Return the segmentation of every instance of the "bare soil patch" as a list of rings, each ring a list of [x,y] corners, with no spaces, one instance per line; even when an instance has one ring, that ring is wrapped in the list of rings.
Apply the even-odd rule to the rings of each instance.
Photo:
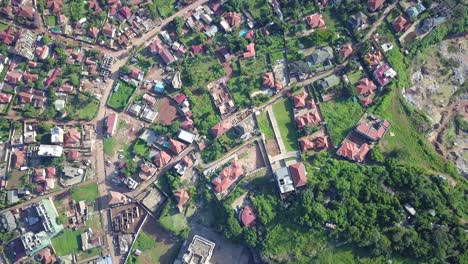
[[[156,122],[159,122],[165,125],[170,125],[174,120],[178,119],[177,106],[173,101],[166,97],[164,97],[157,101],[156,105],[156,109],[158,109],[159,113],[156,119]]]

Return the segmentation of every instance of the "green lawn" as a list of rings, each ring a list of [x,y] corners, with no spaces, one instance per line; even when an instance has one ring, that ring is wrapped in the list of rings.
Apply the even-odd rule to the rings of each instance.
[[[78,230],[74,231],[73,230],[65,229],[63,233],[62,233],[58,236],[52,239],[52,244],[55,250],[55,251],[58,256],[62,256],[73,253],[76,253],[81,250],[81,240],[80,236],[82,232],[82,230]]]
[[[57,25],[57,20],[55,15],[50,15],[52,16],[47,16],[47,17],[46,21],[48,26],[53,28],[54,27]]]
[[[71,192],[72,199],[76,201],[77,202],[83,200],[86,202],[92,202],[96,201],[99,197],[99,193],[97,184],[93,182],[88,184],[76,187],[72,187]]]
[[[115,87],[107,103],[107,105],[117,110],[123,111],[127,105],[130,99],[130,98],[135,90],[135,87],[129,85],[123,82],[119,81],[118,84],[120,84],[118,89],[119,90],[115,91]]]
[[[264,135],[266,140],[274,138],[274,131],[272,127],[266,111],[264,111],[257,116],[258,124],[260,130]]]
[[[217,58],[213,55],[209,56],[201,55],[196,56],[188,59],[181,65],[182,69],[182,80],[184,84],[188,86],[196,89],[201,88],[205,88],[207,84],[225,75],[226,73],[223,67]]]
[[[4,23],[0,23],[0,32],[2,32],[8,28],[8,25]]]
[[[154,4],[156,5],[161,16],[165,18],[170,16],[176,12],[175,3],[177,1],[173,0],[153,0]]]
[[[88,97],[83,105],[78,110],[78,114],[80,119],[87,120],[92,120],[96,115],[99,108],[100,101],[93,97]]]
[[[352,73],[347,75],[350,82],[350,86],[351,84],[354,88],[354,86],[362,77],[362,74],[364,74],[360,71],[358,70]]]
[[[111,138],[105,138],[103,141],[104,152],[105,154],[110,156],[114,155],[115,151],[114,147],[116,144],[116,143],[115,139]]]
[[[334,145],[338,145],[346,136],[351,129],[356,125],[358,121],[364,113],[363,109],[359,102],[355,102],[350,99],[337,99],[339,100],[325,102],[320,104],[320,108],[329,129],[331,138]]]
[[[286,149],[288,151],[297,151],[297,139],[298,138],[297,131],[293,114],[293,107],[292,103],[289,99],[285,99],[278,102],[273,105],[273,111],[278,124],[279,129]]]

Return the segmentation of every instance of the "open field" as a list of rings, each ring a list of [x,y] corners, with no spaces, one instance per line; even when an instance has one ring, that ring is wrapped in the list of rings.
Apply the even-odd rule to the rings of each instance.
[[[92,202],[96,201],[99,197],[98,187],[96,183],[93,182],[86,185],[83,185],[78,187],[74,187],[71,189],[71,193],[72,199],[78,202],[79,201],[83,200],[86,202]]]
[[[114,90],[108,100],[107,105],[111,107],[121,111],[125,109],[128,103],[130,98],[134,92],[135,91],[135,87],[126,84],[126,83],[119,81],[118,84],[120,84],[118,90],[116,91],[114,87]]]
[[[283,139],[285,147],[287,151],[293,151],[297,150],[297,131],[294,119],[292,108],[293,108],[292,103],[289,99],[285,99],[278,102],[273,105],[273,111],[279,127],[282,139]]]
[[[103,142],[104,144],[104,152],[106,155],[113,156],[115,153],[115,149],[114,147],[116,143],[115,139],[111,138],[105,138]]]
[[[339,100],[325,102],[320,104],[320,108],[329,129],[331,138],[334,145],[338,145],[345,137],[348,133],[357,123],[357,122],[364,113],[363,109],[359,102],[355,102],[350,99],[337,99]]]
[[[166,204],[162,214],[159,220],[161,226],[177,235],[183,234],[181,233],[188,228],[188,226],[187,222],[182,213],[179,212],[178,209],[172,201],[171,201]]]
[[[81,244],[80,237],[81,232],[80,230],[72,231],[74,230],[65,229],[63,233],[56,237],[52,239],[52,244],[58,256],[62,256],[73,253],[77,253],[81,248]]]

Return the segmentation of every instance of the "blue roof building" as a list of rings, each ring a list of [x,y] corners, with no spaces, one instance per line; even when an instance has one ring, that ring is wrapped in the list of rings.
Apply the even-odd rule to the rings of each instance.
[[[158,82],[153,86],[153,90],[158,93],[162,93],[160,94],[164,93],[165,87],[164,83],[162,82]]]
[[[412,19],[416,18],[419,14],[423,13],[426,9],[422,3],[420,2],[419,1],[416,5],[411,7],[406,10],[407,15]]]

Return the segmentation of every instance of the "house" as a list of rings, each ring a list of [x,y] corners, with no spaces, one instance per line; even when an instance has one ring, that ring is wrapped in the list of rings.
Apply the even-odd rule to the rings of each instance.
[[[410,18],[410,19],[414,20],[416,18],[427,9],[425,7],[421,2],[417,2],[417,4],[408,8],[406,11],[406,13]]]
[[[295,108],[301,108],[306,107],[306,102],[308,97],[308,93],[304,90],[302,92],[292,97],[293,103]]]
[[[112,137],[115,133],[116,128],[118,123],[118,115],[114,113],[112,113],[106,117],[105,123],[106,127],[106,136],[108,137]]]
[[[129,114],[130,114],[137,117],[139,116],[143,109],[143,106],[140,104],[136,103],[136,104],[131,105],[129,109],[128,110]]]
[[[275,171],[275,176],[281,194],[285,194],[291,192],[295,190],[293,181],[287,167],[283,167]]]
[[[316,13],[306,17],[306,19],[305,19],[310,28],[314,29],[325,28],[326,28],[326,24],[322,14],[318,13]]]
[[[46,177],[49,178],[55,178],[56,176],[56,168],[54,167],[47,167],[45,168],[46,172]]]
[[[298,78],[301,80],[305,79],[310,75],[311,71],[310,67],[309,66],[306,62],[302,61],[295,61],[293,62],[288,64],[289,74],[291,78]]]
[[[8,27],[8,28],[0,33],[0,41],[6,45],[10,45],[14,42],[16,35],[16,33],[13,27]]]
[[[173,97],[174,101],[179,105],[181,105],[187,98],[187,96],[183,93],[178,93],[177,95]]]
[[[269,88],[271,88],[275,87],[275,83],[274,76],[272,72],[267,72],[263,75],[262,80],[263,85]]]
[[[256,217],[251,206],[247,205],[245,206],[244,206],[240,213],[240,216],[242,224],[246,227],[253,227],[251,226],[255,225]]]
[[[190,49],[191,50],[191,54],[194,55],[201,53],[204,51],[204,46],[200,44],[201,45],[192,45]]]
[[[390,122],[386,120],[381,121],[363,122],[358,125],[355,130],[356,132],[367,139],[371,141],[377,141],[381,139],[386,133],[390,127]]]
[[[214,186],[214,190],[218,193],[222,193],[228,190],[229,188],[234,182],[238,180],[240,176],[244,174],[244,170],[243,169],[237,161],[233,161],[230,165],[223,169],[222,171],[212,182]]]
[[[0,104],[6,104],[10,103],[13,96],[12,94],[8,94],[3,92],[0,92]]]
[[[14,71],[9,71],[6,76],[6,81],[11,84],[17,84],[22,78],[22,74],[18,72]]]
[[[107,24],[103,26],[102,31],[103,35],[109,38],[114,38],[116,30],[115,26],[108,24]]]
[[[368,6],[371,11],[374,12],[380,9],[380,7],[381,9],[383,5],[385,1],[386,0],[368,0]]]
[[[218,27],[215,25],[210,25],[212,26],[207,26],[204,28],[204,32],[207,36],[207,37],[211,38],[215,36],[218,31]]]
[[[197,235],[195,235],[180,260],[174,261],[177,263],[190,263],[209,264],[215,247],[215,243]]]
[[[39,75],[38,74],[34,74],[27,72],[25,73],[24,73],[22,77],[24,82],[28,83],[31,82],[35,82],[39,79]]]
[[[186,148],[186,145],[183,143],[179,141],[174,139],[170,139],[169,142],[169,149],[173,152],[178,155],[179,154]]]
[[[348,20],[348,25],[355,31],[360,30],[368,26],[368,19],[366,15],[362,12],[360,11],[356,14],[351,15],[349,19]]]
[[[229,121],[223,121],[219,123],[211,128],[211,132],[215,137],[219,137],[220,136],[226,132],[230,129],[232,128],[232,123]]]
[[[378,84],[382,87],[386,85],[390,82],[392,78],[396,77],[397,74],[388,64],[384,63],[386,64],[379,65],[375,70],[373,73],[373,77],[377,80]]]
[[[51,143],[54,144],[59,144],[63,143],[64,139],[64,130],[60,127],[56,126],[51,129]]]
[[[73,128],[68,130],[67,131],[64,136],[64,145],[67,147],[72,147],[78,144],[79,145],[81,141],[81,133],[76,129]]]
[[[243,58],[246,59],[250,58],[255,57],[256,53],[255,48],[255,43],[251,42],[253,43],[248,44],[246,48],[246,52],[243,53]]]
[[[337,152],[337,155],[348,159],[353,161],[362,162],[367,154],[371,148],[369,144],[365,143],[361,144],[360,146],[357,144],[349,140],[345,139],[345,140],[340,147]]]
[[[110,207],[113,207],[122,205],[126,203],[127,201],[127,199],[125,195],[121,193],[113,191],[109,191],[109,201],[108,203]]]
[[[165,89],[165,84],[162,82],[161,81],[157,81],[157,83],[156,81],[153,87],[153,91],[161,94],[164,93]]]
[[[36,183],[44,182],[46,178],[46,172],[44,168],[37,168],[34,173],[35,177],[35,179],[34,177]]]
[[[154,165],[150,164],[151,163],[144,162],[144,163],[140,165],[140,171],[139,175],[140,179],[144,181],[152,177],[156,173],[157,169]]]
[[[307,139],[300,139],[299,142],[301,149],[304,152],[315,149],[315,150],[319,150],[326,149],[329,147],[328,138],[327,136],[321,136],[311,140]]]
[[[244,38],[248,39],[251,40],[249,39],[254,39],[255,37],[255,31],[253,30],[249,30],[244,36]]]
[[[77,160],[79,156],[79,154],[78,150],[71,150],[66,153],[67,155],[67,160],[70,161],[77,161]]]
[[[127,6],[123,6],[119,11],[119,15],[125,19],[129,19],[132,15],[132,10]]]
[[[132,68],[130,72],[130,76],[135,79],[139,81],[143,80],[144,74],[140,69],[136,68]]]
[[[374,53],[369,53],[365,55],[364,59],[370,66],[374,66],[379,64],[382,61],[383,57],[380,51],[380,50]]]
[[[62,71],[63,70],[59,67],[56,67],[53,72],[44,82],[44,84],[46,87],[49,86],[55,82],[55,81],[59,76]]]
[[[177,202],[177,207],[181,213],[183,210],[184,206],[190,198],[189,194],[186,190],[182,189],[181,189],[174,193],[174,196]]]
[[[158,111],[155,110],[148,106],[145,106],[145,107],[142,112],[140,118],[144,121],[151,123],[154,121],[158,114]]]
[[[47,3],[47,7],[52,14],[59,14],[63,11],[62,10],[63,5],[62,0],[48,0]]]
[[[161,168],[167,165],[172,158],[166,151],[160,150],[155,156],[153,160],[153,161],[158,168]]]
[[[29,60],[33,60],[34,58],[34,49],[36,41],[36,36],[32,31],[28,30],[22,30],[19,38],[16,42],[13,52],[14,53],[23,57]]]
[[[0,223],[1,231],[4,232],[13,232],[17,227],[16,220],[14,216],[11,211],[5,211],[4,213],[0,214]]]
[[[314,125],[316,125],[323,121],[322,120],[322,119],[319,112],[318,112],[317,108],[316,108],[308,110],[305,114],[296,117],[295,121],[298,128],[301,129],[307,126]]]
[[[393,26],[393,28],[396,33],[401,33],[399,32],[405,31],[410,27],[410,23],[402,16],[400,16],[396,18],[392,24]]]
[[[344,58],[346,59],[347,58],[352,54],[353,50],[352,45],[350,44],[347,44],[343,45],[343,46],[340,51],[340,55]]]
[[[369,78],[364,78],[360,80],[359,80],[357,84],[356,85],[357,90],[359,94],[366,97],[372,94],[377,87],[376,86],[373,81],[368,79]]]
[[[95,39],[96,38],[98,37],[99,33],[99,29],[96,27],[90,27],[88,30],[88,36],[90,36],[90,37]]]
[[[179,133],[178,138],[179,139],[189,144],[193,143],[196,137],[194,134],[189,132],[182,129],[181,129]]]
[[[340,83],[340,79],[338,76],[334,75],[332,75],[325,77],[326,78],[320,80],[318,83],[320,88],[323,89],[327,89],[335,86],[339,84]]]
[[[320,65],[333,59],[334,58],[333,53],[333,49],[329,46],[324,46],[326,47],[322,47],[316,50],[311,54],[309,58],[309,63],[310,61],[311,65]]]
[[[298,162],[289,166],[289,171],[292,179],[294,183],[294,187],[297,188],[304,186],[307,182],[306,173],[304,165],[302,162]]]
[[[74,88],[73,85],[67,82],[64,83],[59,87],[55,90],[59,93],[69,93],[73,92]]]
[[[241,15],[239,13],[235,12],[227,12],[224,17],[228,23],[231,27],[236,27],[240,25],[242,21]]]
[[[62,146],[52,145],[40,145],[37,151],[37,155],[40,157],[61,157],[63,153],[63,148]]]
[[[20,17],[24,18],[28,20],[33,20],[35,15],[35,10],[32,6],[24,5],[22,6],[20,6],[18,10],[17,16]]]

